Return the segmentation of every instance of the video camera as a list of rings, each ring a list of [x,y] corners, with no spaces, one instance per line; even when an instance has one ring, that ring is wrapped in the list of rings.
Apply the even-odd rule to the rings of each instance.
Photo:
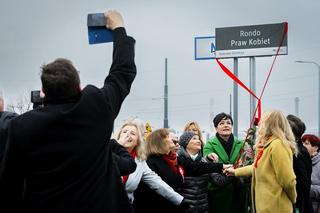
[[[33,108],[37,108],[38,107],[43,106],[43,99],[40,94],[41,93],[40,90],[33,90],[35,91],[31,91],[31,103],[33,103]]]

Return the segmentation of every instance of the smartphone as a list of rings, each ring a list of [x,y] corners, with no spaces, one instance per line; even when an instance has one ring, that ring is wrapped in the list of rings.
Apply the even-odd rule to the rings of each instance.
[[[112,31],[106,28],[106,19],[103,13],[95,13],[93,14],[88,14],[87,18],[88,36],[89,40],[89,44],[94,44],[112,42],[113,40]]]

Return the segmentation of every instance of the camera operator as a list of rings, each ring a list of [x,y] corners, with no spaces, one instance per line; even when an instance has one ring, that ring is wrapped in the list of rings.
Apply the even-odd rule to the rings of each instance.
[[[4,160],[0,166],[0,212],[32,212],[69,213],[132,212],[124,189],[118,169],[113,161],[110,143],[105,140],[111,136],[114,121],[118,114],[123,100],[128,94],[136,74],[136,68],[134,60],[134,48],[135,40],[127,35],[123,23],[122,15],[115,11],[109,11],[105,13],[107,23],[106,27],[112,30],[113,36],[113,63],[101,89],[91,85],[86,86],[81,92],[79,74],[70,60],[60,58],[42,67],[41,79],[43,91],[45,95],[44,107],[34,109],[14,119],[9,126],[9,142],[4,156]]]
[[[0,163],[4,152],[5,145],[7,138],[7,128],[10,121],[14,118],[18,116],[19,115],[13,112],[5,111],[4,110],[4,100],[0,95]]]

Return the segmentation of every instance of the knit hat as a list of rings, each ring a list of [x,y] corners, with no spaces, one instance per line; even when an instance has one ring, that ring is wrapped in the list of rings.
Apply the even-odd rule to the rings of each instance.
[[[223,112],[218,114],[217,114],[213,120],[214,126],[217,127],[221,120],[223,120],[230,119],[233,126],[233,120],[231,116],[230,115]]]
[[[180,146],[184,147],[185,148],[186,148],[188,144],[193,137],[195,135],[197,135],[195,133],[190,131],[187,131],[183,133],[180,137],[179,142]]]

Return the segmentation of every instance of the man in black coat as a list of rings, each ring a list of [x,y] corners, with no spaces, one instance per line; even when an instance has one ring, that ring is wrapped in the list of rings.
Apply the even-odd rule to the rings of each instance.
[[[7,135],[7,128],[10,121],[14,118],[18,116],[19,115],[13,112],[5,111],[4,110],[4,101],[2,97],[0,95],[0,163],[2,158],[5,146],[6,139]]]
[[[77,71],[70,61],[66,59],[58,59],[42,67],[41,79],[43,91],[45,95],[44,107],[35,109],[16,118],[9,124],[8,141],[3,161],[0,167],[0,212],[31,212],[36,213],[53,212],[57,213],[72,212],[78,213],[87,212],[93,213],[97,212],[130,212],[131,210],[126,193],[121,181],[119,171],[112,157],[112,151],[109,143],[109,139],[112,132],[114,120],[118,114],[123,100],[128,94],[136,73],[136,69],[134,61],[134,48],[135,40],[127,36],[121,15],[115,11],[110,11],[105,14],[107,21],[106,27],[113,31],[113,63],[101,89],[90,85],[80,91],[80,81]]]

